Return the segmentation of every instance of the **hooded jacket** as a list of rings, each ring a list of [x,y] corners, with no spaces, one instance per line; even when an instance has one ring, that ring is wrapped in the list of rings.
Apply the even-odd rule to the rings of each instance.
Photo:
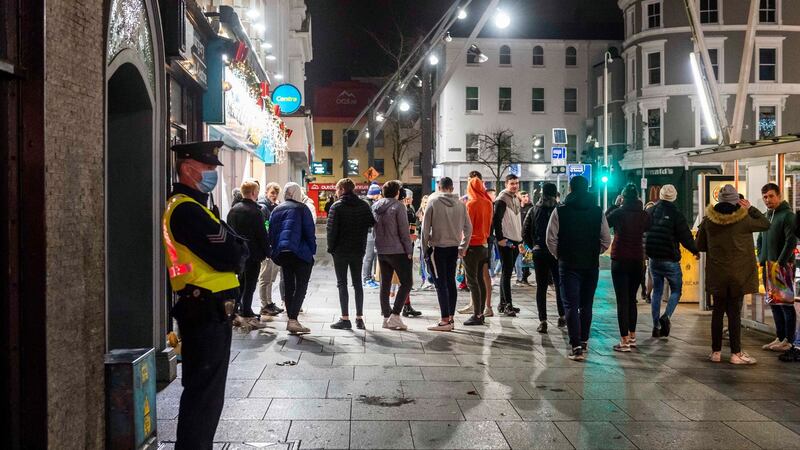
[[[615,233],[611,249],[611,258],[615,260],[625,260],[642,261],[644,256],[643,239],[644,232],[650,228],[650,216],[644,211],[642,203],[639,199],[625,199],[621,206],[612,210],[607,213],[607,219],[609,227],[614,229]]]
[[[758,262],[763,265],[768,261],[778,262],[781,265],[785,265],[790,262],[794,262],[794,252],[797,242],[795,231],[796,217],[787,201],[782,201],[776,209],[767,211],[765,215],[771,224],[769,229],[759,234],[757,242],[758,254]]]
[[[409,232],[409,226],[406,207],[401,202],[394,198],[384,198],[375,202],[372,207],[373,214],[375,218],[375,223],[374,228],[376,252],[380,255],[400,254],[413,255],[413,249]]]
[[[516,195],[511,193],[504,189],[497,198],[494,204],[495,209],[492,224],[495,238],[498,242],[505,239],[518,243],[522,242],[522,220],[520,211],[521,207]]]
[[[706,210],[706,214],[699,227],[696,243],[699,251],[707,253],[705,268],[706,291],[714,296],[737,297],[758,292],[758,275],[752,233],[770,229],[770,221],[753,206],[746,210],[722,202],[713,207],[709,205]]]
[[[547,231],[547,246],[553,256],[557,258],[561,264],[570,269],[596,269],[599,265],[599,255],[612,245],[607,222],[600,208],[596,206],[594,197],[587,192],[572,192],[566,198],[563,205],[556,208],[551,215]]]
[[[436,192],[430,196],[425,210],[421,236],[423,249],[430,247],[457,247],[461,250],[465,250],[472,235],[472,226],[467,213],[466,208],[457,195],[452,193]]]
[[[228,213],[227,218],[227,222],[236,233],[247,239],[247,245],[249,252],[248,262],[260,262],[271,255],[271,248],[267,232],[263,215],[257,203],[250,199],[244,198],[233,206]]]
[[[467,213],[472,227],[472,231],[469,246],[486,246],[491,230],[493,207],[491,199],[486,191],[483,181],[477,178],[474,178],[469,181],[467,188],[469,199],[466,206]]]
[[[315,225],[310,212],[306,205],[293,199],[287,195],[287,200],[275,208],[271,215],[269,234],[270,240],[273,244],[272,259],[277,265],[283,265],[286,254],[291,253],[307,263],[313,263],[316,250]]]
[[[676,262],[681,259],[679,244],[683,246],[693,254],[697,254],[698,252],[686,219],[673,202],[661,200],[647,211],[651,219],[651,226],[645,236],[645,248],[648,258],[667,260]]]
[[[346,256],[363,256],[366,250],[367,238],[370,228],[376,223],[368,204],[351,192],[344,195],[331,206],[327,221],[327,235],[328,253]]]
[[[537,256],[546,256],[550,255],[546,242],[547,228],[550,217],[557,204],[556,197],[544,196],[540,200],[528,213],[525,218],[523,225],[523,240],[526,246],[534,251]]]

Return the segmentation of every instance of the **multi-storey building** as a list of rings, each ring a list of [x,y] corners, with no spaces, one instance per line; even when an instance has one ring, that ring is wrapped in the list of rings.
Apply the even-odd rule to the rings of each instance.
[[[438,103],[435,163],[439,174],[450,177],[463,188],[470,170],[482,171],[486,180],[492,183],[488,167],[478,162],[481,152],[479,136],[503,130],[513,132],[514,152],[519,155],[521,180],[524,189],[535,189],[534,182],[557,179],[549,167],[553,128],[566,128],[568,137],[568,162],[577,162],[583,158],[583,150],[594,143],[586,143],[589,135],[596,136],[594,101],[594,65],[602,63],[605,52],[612,48],[616,54],[619,42],[602,40],[505,39],[479,39],[478,46],[487,59],[484,63],[474,53],[461,60],[451,79],[447,82]],[[464,39],[454,39],[445,45],[443,61],[451,61],[464,45]]]
[[[689,162],[686,156],[689,151],[718,145],[701,121],[701,111],[689,64],[689,54],[697,49],[693,41],[683,0],[619,0],[618,5],[622,12],[625,24],[625,38],[623,48],[626,70],[625,102],[623,107],[626,121],[626,140],[631,147],[620,163],[631,179],[639,179],[643,165],[651,186],[669,182],[675,184],[679,191],[678,201],[688,216],[697,214],[697,205],[691,206],[697,186],[697,174],[709,170],[718,171],[719,167],[698,166]],[[800,47],[800,3],[786,0],[761,0],[750,79],[747,88],[747,102],[742,138],[743,142],[797,131],[800,116],[800,68],[791,50]],[[732,119],[747,25],[749,1],[737,0],[697,0],[706,43],[719,87],[724,112],[730,123]]]

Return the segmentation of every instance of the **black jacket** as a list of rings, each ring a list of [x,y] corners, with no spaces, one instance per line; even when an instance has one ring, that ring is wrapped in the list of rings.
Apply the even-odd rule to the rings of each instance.
[[[541,255],[545,256],[550,254],[546,244],[546,236],[548,223],[553,210],[557,207],[557,201],[552,197],[543,197],[534,207],[530,208],[524,219],[523,226],[523,240],[526,246],[534,251],[537,256]]]
[[[687,222],[682,214],[672,202],[661,200],[647,210],[651,220],[651,225],[645,236],[645,252],[649,258],[673,261],[677,262],[681,259],[679,244],[683,246],[693,254],[699,254]]]
[[[343,256],[364,256],[366,249],[367,235],[371,227],[376,223],[369,204],[353,194],[345,194],[331,206],[327,221],[327,237],[328,253]]]
[[[269,221],[272,212],[278,204],[272,202],[264,196],[260,196],[257,201],[257,203],[261,211],[264,216],[264,221]]]
[[[265,220],[261,209],[257,203],[249,199],[243,199],[231,208],[227,217],[227,221],[232,228],[241,236],[248,240],[247,244],[250,255],[248,260],[251,262],[255,261],[260,262],[271,255],[271,248],[265,224]]]
[[[559,225],[558,232],[558,247],[557,252],[559,263],[573,269],[593,269],[599,266],[599,255],[603,250],[600,245],[603,214],[601,208],[597,206],[595,198],[589,192],[572,192],[566,197],[563,205],[558,206],[557,215]]]
[[[520,207],[520,212],[521,220],[523,224],[523,230],[524,228],[524,223],[528,213],[533,209],[534,205],[530,203]],[[523,232],[523,238],[524,236],[524,230]]]
[[[616,207],[607,211],[606,215],[609,227],[614,229],[615,234],[611,250],[611,258],[615,260],[625,260],[642,261],[643,257],[643,234],[647,231],[650,226],[650,216],[643,210],[643,206],[641,201],[637,199],[625,199],[622,207]]]

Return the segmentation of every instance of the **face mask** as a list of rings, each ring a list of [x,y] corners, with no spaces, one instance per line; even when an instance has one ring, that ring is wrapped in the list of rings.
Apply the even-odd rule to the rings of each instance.
[[[197,184],[198,190],[204,193],[209,193],[214,189],[217,184],[218,180],[218,174],[216,170],[201,171],[202,178]]]

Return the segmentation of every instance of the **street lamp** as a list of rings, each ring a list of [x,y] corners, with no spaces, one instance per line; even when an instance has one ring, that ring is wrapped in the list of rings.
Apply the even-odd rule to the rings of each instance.
[[[463,20],[467,18],[468,16],[467,12],[466,10],[462,8],[463,9],[459,9],[457,17],[459,20]]]
[[[436,54],[433,54],[429,55],[428,61],[430,65],[437,65],[439,62],[438,56]]]
[[[500,29],[504,29],[508,27],[511,22],[511,18],[506,12],[501,9],[497,9],[494,19],[496,27]]]
[[[693,51],[690,55],[690,64],[702,111],[704,122],[711,139],[717,139],[717,135],[716,126],[713,120],[706,90],[702,79],[696,54]]]
[[[402,99],[399,104],[399,110],[402,112],[406,112],[410,110],[410,104],[404,99]]]
[[[613,63],[613,59],[610,52],[606,50],[604,57],[604,75],[603,79],[604,85],[603,93],[604,103],[603,136],[604,156],[604,167],[609,168],[608,147],[608,77],[608,64]],[[603,211],[608,210],[608,178],[607,175],[603,177]]]

